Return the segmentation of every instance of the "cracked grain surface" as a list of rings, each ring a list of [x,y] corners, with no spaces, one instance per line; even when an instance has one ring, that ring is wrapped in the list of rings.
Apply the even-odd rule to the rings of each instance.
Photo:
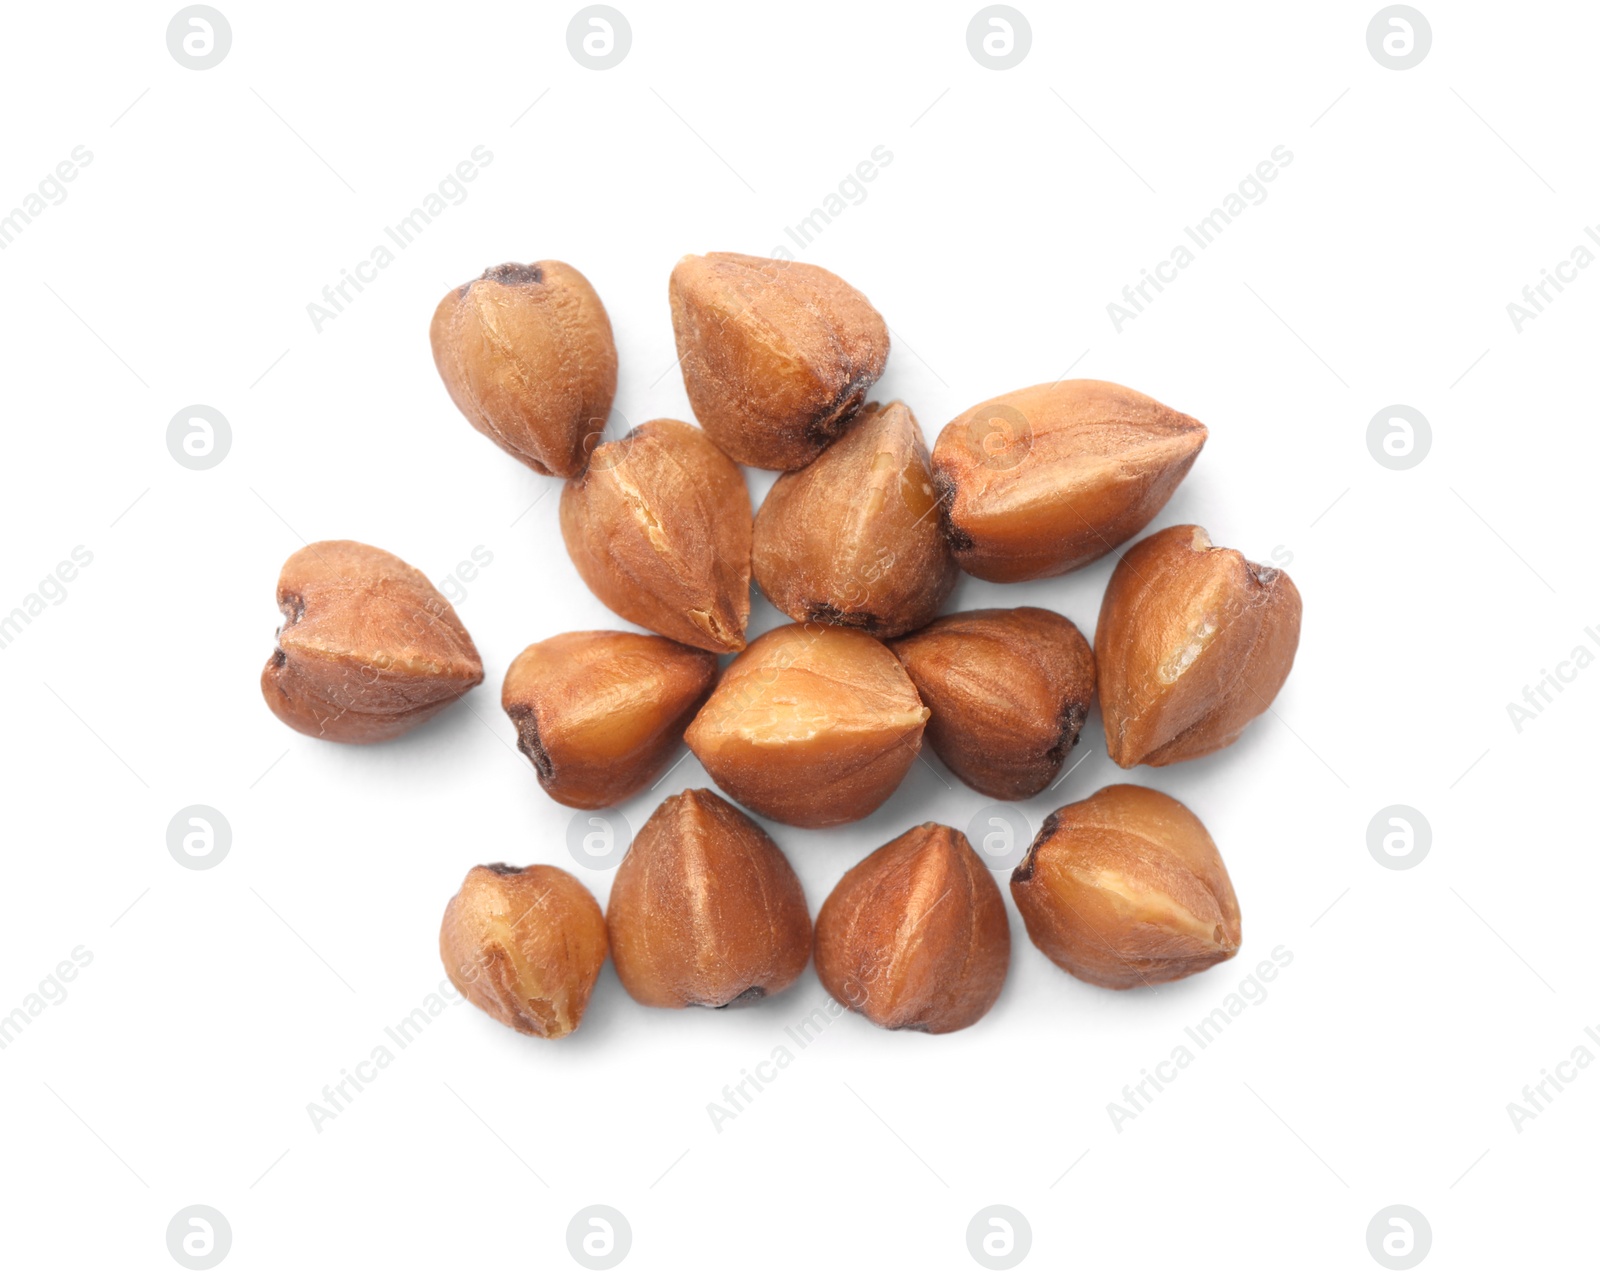
[[[607,907],[607,924],[613,958],[621,981],[633,999],[647,1005],[674,1008],[697,1006],[720,1008],[748,1004],[786,989],[805,970],[811,952],[811,921],[801,884],[779,847],[753,820],[710,790],[691,789],[665,800],[646,821],[616,872]]]
[[[540,474],[570,477],[581,472],[605,427],[617,385],[617,357],[608,315],[589,281],[574,268],[556,260],[529,264],[505,263],[447,294],[438,304],[429,331],[436,366],[454,403],[472,425],[507,452]]]
[[[1188,808],[1168,796],[1141,786],[1116,784],[1052,813],[1012,877],[1011,890],[1032,941],[1055,963],[1085,982],[1122,990],[1184,978],[1234,956],[1242,938],[1240,911],[1227,870],[1206,828]]]
[[[472,640],[449,603],[421,573],[391,553],[352,540],[311,543],[289,557],[280,574],[276,595],[284,620],[260,680],[265,701],[279,719],[303,734],[338,742],[369,743],[392,739],[423,723],[483,680],[482,662]]]
[[[904,670],[885,645],[857,631],[817,624],[781,626],[757,638],[725,671],[719,684],[686,732],[686,741],[716,783],[735,800],[762,815],[800,827],[822,827],[862,819],[890,796],[915,761],[928,714]]]
[[[1025,388],[981,403],[961,414],[941,431],[933,452],[934,475],[942,497],[945,530],[963,570],[987,581],[1013,582],[1059,575],[1091,562],[1137,534],[1160,511],[1193,464],[1208,435],[1205,425],[1136,391],[1100,380],[1071,380]]]
[[[742,651],[748,618],[752,516],[748,490],[741,470],[697,427],[672,419],[656,419],[638,426],[623,439],[600,445],[584,475],[567,482],[560,501],[560,521],[565,545],[580,576],[600,601],[624,618],[679,642],[717,653]]]
[[[669,300],[684,383],[694,414],[709,435],[736,461],[763,469],[792,470],[811,462],[845,427],[885,368],[889,346],[888,327],[864,296],[837,276],[812,264],[731,253],[685,256],[676,264],[669,282]]]
[[[965,611],[946,616],[890,644],[932,714],[927,725],[927,742],[955,775],[978,792],[1003,800],[1018,801],[1041,792],[1055,779],[1086,721],[1095,687],[1095,658],[1088,642],[1073,623],[1057,612],[1035,607]]]
[[[446,908],[440,932],[440,955],[451,983],[476,1007],[522,1034],[546,1038],[565,1037],[579,1025],[608,950],[604,918],[592,894],[572,875],[549,865],[518,868],[499,864],[473,867]]]
[[[714,654],[658,636],[616,631],[584,631],[557,635],[527,647],[509,666],[502,689],[502,706],[517,728],[519,749],[532,761],[543,789],[558,802],[586,810],[617,805],[656,779],[670,763],[686,727],[717,681],[717,662]]]
[[[819,978],[833,997],[882,1027],[941,1033],[967,1028],[988,1012],[1000,995],[1010,961],[1010,931],[1004,902],[991,874],[959,830],[926,822],[881,847],[845,874],[823,905],[817,919],[815,953]]]
[[[755,517],[752,556],[753,574],[766,597],[789,617],[857,628],[878,638],[892,638],[933,620],[957,581],[958,569],[940,525],[929,454],[915,418],[905,404],[896,401],[884,406],[869,404],[850,424],[846,433],[806,467],[777,478]]]
[[[1203,756],[1232,744],[1250,722],[1267,710],[1287,679],[1297,651],[1302,609],[1300,594],[1287,573],[1250,562],[1237,550],[1214,546],[1202,528],[1178,524],[1138,542],[1121,558],[1104,595],[1096,635],[1102,717],[1110,756],[1120,767],[1159,766]]]

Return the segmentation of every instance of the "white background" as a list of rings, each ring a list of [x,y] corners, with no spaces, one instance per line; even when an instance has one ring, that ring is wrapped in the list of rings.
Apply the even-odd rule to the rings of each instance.
[[[225,1271],[576,1271],[564,1235],[581,1206],[611,1204],[633,1227],[627,1270],[968,1270],[967,1221],[995,1202],[1022,1211],[1034,1236],[1024,1270],[1377,1271],[1364,1236],[1377,1210],[1406,1203],[1432,1223],[1431,1271],[1544,1270],[1587,1253],[1600,1068],[1590,1068],[1518,1133],[1506,1108],[1600,1023],[1594,955],[1593,671],[1518,732],[1505,709],[1600,625],[1589,526],[1597,449],[1591,377],[1600,270],[1588,270],[1518,335],[1505,308],[1597,220],[1593,5],[1423,5],[1434,46],[1415,70],[1384,69],[1365,46],[1376,3],[1021,6],[1033,47],[1015,70],[986,70],[966,48],[975,3],[620,4],[633,46],[615,70],[580,67],[565,44],[574,5],[330,6],[217,0],[233,27],[228,58],[198,73],[168,55],[166,5],[13,6],[0,59],[0,209],[12,207],[79,144],[94,160],[0,256],[6,443],[0,613],[18,605],[79,544],[94,561],[1,655],[9,806],[0,924],[0,1015],[82,944],[93,961],[0,1055],[5,1267],[18,1272],[176,1272],[163,1235],[181,1206],[210,1204],[234,1229]],[[582,587],[559,542],[556,488],[496,450],[451,407],[428,353],[428,319],[443,292],[501,261],[561,258],[588,274],[612,316],[627,419],[691,415],[674,361],[666,278],[684,252],[768,252],[879,144],[893,162],[801,255],[862,288],[894,331],[879,398],[904,397],[929,435],[978,400],[1066,372],[1128,383],[1208,423],[1211,441],[1156,526],[1192,520],[1257,560],[1285,560],[1306,601],[1299,661],[1274,710],[1222,755],[1160,771],[1118,772],[1094,721],[1060,790],[1025,805],[1030,819],[1126,777],[1189,803],[1216,837],[1242,901],[1245,943],[1236,961],[1155,993],[1099,991],[1052,967],[1013,920],[1013,970],[993,1013],[956,1035],[887,1034],[855,1015],[835,1023],[720,1133],[706,1110],[825,996],[813,973],[769,1003],[724,1014],[639,1008],[606,968],[580,1031],[559,1043],[519,1037],[468,1006],[452,1007],[319,1134],[306,1109],[439,984],[438,918],[469,866],[494,859],[573,867],[603,902],[611,874],[576,869],[565,848],[570,813],[543,795],[497,703],[503,670],[522,646],[561,630],[620,626]],[[429,727],[385,747],[329,746],[289,732],[260,701],[279,565],[306,538],[376,543],[443,582],[479,546],[494,556],[457,608],[485,658],[487,682]],[[817,908],[847,866],[917,821],[966,822],[984,804],[931,756],[865,824],[815,833],[770,826]],[[305,309],[479,144],[494,158],[454,205],[319,335]],[[1280,144],[1293,165],[1119,335],[1105,308]],[[1247,1013],[1119,1134],[1106,1110],[1280,944],[1294,960]],[[1016,588],[963,580],[949,608],[1041,603],[1092,631],[1110,563]],[[167,821],[194,802],[222,810],[234,836],[224,863],[196,873],[168,855]],[[194,473],[167,454],[167,421],[196,402],[226,415],[234,442],[220,466]],[[1392,872],[1368,854],[1367,822],[1395,802],[1424,812],[1434,844],[1418,868]],[[1398,402],[1432,422],[1427,459],[1398,473],[1368,454],[1368,421]],[[624,811],[636,829],[664,793],[708,781],[692,757]],[[779,619],[758,599],[753,632]]]

